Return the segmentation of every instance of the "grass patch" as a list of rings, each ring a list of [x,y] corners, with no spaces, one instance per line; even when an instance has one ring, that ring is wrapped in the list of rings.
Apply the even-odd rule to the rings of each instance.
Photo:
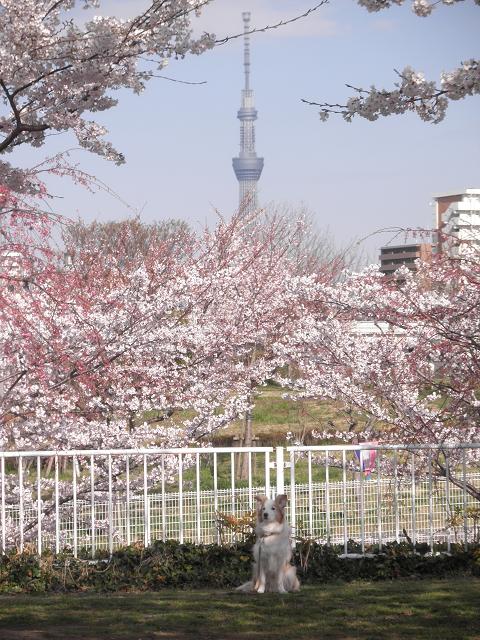
[[[478,615],[480,580],[473,578],[456,578],[448,580],[432,580],[337,584],[304,587],[299,594],[257,596],[208,590],[190,591],[164,591],[157,593],[135,593],[108,595],[33,595],[0,596],[0,627],[2,640],[26,639],[117,640],[131,639],[154,640],[159,638],[213,640],[267,639],[300,640],[319,638],[326,640],[436,639],[442,637],[452,640],[480,640],[480,619]]]
[[[307,444],[313,442],[318,445],[318,441],[312,439],[311,432],[315,429],[325,428],[333,423],[336,429],[342,430],[348,427],[353,419],[360,427],[366,423],[367,417],[359,413],[348,417],[341,402],[330,400],[302,400],[297,402],[283,397],[289,390],[273,384],[269,384],[258,388],[255,398],[255,406],[253,410],[253,426],[254,434],[258,439],[257,443],[266,446],[272,446],[284,444],[286,432],[291,432],[296,436],[303,436]],[[213,434],[212,439],[213,443],[219,446],[230,446],[234,438],[244,433],[244,420],[234,420],[227,427]],[[184,420],[193,418],[195,414],[191,411],[184,410],[175,412],[171,419],[164,424],[178,425]],[[147,411],[138,416],[138,422],[155,419],[164,415],[156,411]]]
[[[289,390],[273,385],[269,385],[260,388],[259,393],[255,398],[255,406],[253,410],[253,429],[260,442],[265,445],[283,444],[286,433],[290,431],[297,436],[303,435],[307,443],[311,441],[311,430],[325,428],[330,423],[334,423],[336,428],[341,430],[347,427],[348,420],[343,407],[341,403],[330,400],[303,400],[298,402],[282,397]],[[214,435],[214,440],[226,441],[243,433],[243,421],[234,421],[225,429]],[[360,426],[365,424],[367,418],[359,414],[354,417]]]

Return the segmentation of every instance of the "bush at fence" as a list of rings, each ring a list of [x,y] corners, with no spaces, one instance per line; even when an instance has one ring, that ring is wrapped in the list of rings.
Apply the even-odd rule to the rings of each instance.
[[[370,549],[373,553],[356,557],[342,557],[340,547],[336,548],[315,544],[306,549],[301,547],[297,551],[298,560],[303,569],[300,573],[304,575],[304,582],[311,583],[338,580],[350,581],[355,580],[376,580],[403,578],[447,578],[454,575],[460,575],[480,577],[480,546],[465,551],[460,545],[452,545],[451,552],[437,551],[434,555],[428,554],[428,546],[417,545],[416,549],[406,543],[389,543],[383,547],[381,553],[375,553],[375,549]],[[352,542],[349,552],[359,551],[356,544]]]
[[[198,588],[205,587],[229,589],[237,586],[249,578],[251,569],[250,545],[227,546],[183,544],[173,541],[155,543],[146,549],[136,544],[114,552],[112,557],[98,557],[95,561],[73,557],[69,552],[56,555],[45,553],[40,559],[34,552],[10,553],[0,558],[0,592],[99,591],[159,590],[165,588]],[[294,559],[302,583],[315,583],[333,580],[375,580],[408,577],[416,578],[429,577],[447,578],[452,575],[480,576],[480,546],[467,551],[454,546],[451,554],[426,555],[413,550],[409,544],[390,544],[383,547],[383,553],[356,558],[343,558],[339,556],[340,549],[306,541],[298,545]]]

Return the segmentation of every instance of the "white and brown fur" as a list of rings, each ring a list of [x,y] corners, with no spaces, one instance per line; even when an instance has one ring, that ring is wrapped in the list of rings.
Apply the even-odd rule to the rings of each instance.
[[[274,501],[263,495],[257,497],[257,507],[256,542],[253,548],[254,563],[252,580],[240,586],[238,590],[257,593],[272,592],[284,593],[299,590],[300,586],[295,567],[290,564],[292,555],[291,542],[291,529],[285,518],[285,509],[287,502],[287,495],[278,495]]]

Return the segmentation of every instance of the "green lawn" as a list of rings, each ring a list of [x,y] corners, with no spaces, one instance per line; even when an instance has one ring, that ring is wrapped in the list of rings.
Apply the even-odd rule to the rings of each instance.
[[[259,393],[255,398],[255,406],[253,410],[253,427],[254,433],[262,444],[269,446],[284,443],[286,433],[290,431],[299,437],[304,430],[308,441],[312,440],[310,434],[313,429],[323,429],[331,422],[335,422],[335,428],[345,429],[348,423],[342,403],[329,400],[303,400],[299,402],[286,399],[282,396],[289,390],[273,385],[267,385],[259,389]],[[230,426],[214,435],[214,439],[223,444],[229,441],[234,436],[243,433],[243,421],[233,421]],[[360,426],[366,422],[366,417],[359,414],[354,417]]]
[[[215,591],[165,591],[153,593],[45,595],[28,595],[0,596],[0,636],[2,640],[35,639],[109,640],[198,639],[246,640],[251,639],[308,640],[318,638],[324,640],[392,640],[415,639],[480,640],[480,579],[457,579],[448,580],[420,580],[368,583],[334,584],[304,587],[299,594],[269,594],[261,596]]]
[[[298,438],[302,433],[309,443],[312,439],[311,434],[312,429],[323,429],[333,422],[336,429],[346,429],[349,424],[343,403],[326,399],[322,400],[301,400],[297,402],[283,397],[289,390],[270,383],[264,387],[260,387],[255,398],[255,406],[253,410],[253,430],[258,439],[257,443],[266,446],[284,445],[286,432],[293,432]],[[228,427],[213,434],[213,443],[219,446],[231,446],[233,437],[244,433],[244,420],[235,420]],[[168,424],[174,425],[194,417],[194,411],[176,411]],[[159,412],[149,411],[138,417],[138,422],[155,418]],[[362,413],[349,416],[360,426],[366,423],[366,418]]]

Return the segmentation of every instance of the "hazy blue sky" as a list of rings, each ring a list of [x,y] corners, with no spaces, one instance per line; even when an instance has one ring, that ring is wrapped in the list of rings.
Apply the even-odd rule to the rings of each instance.
[[[451,104],[444,122],[437,125],[427,124],[414,115],[388,117],[372,123],[360,119],[349,124],[338,117],[321,124],[316,110],[301,103],[301,97],[323,101],[344,101],[351,93],[343,85],[393,87],[395,71],[409,64],[434,80],[467,58],[478,57],[480,9],[470,0],[452,7],[440,5],[428,19],[414,16],[409,4],[372,15],[351,0],[332,0],[331,4],[299,22],[282,29],[252,36],[252,80],[259,116],[257,123],[257,153],[266,159],[259,194],[260,203],[273,201],[295,207],[304,205],[313,212],[320,227],[328,227],[340,245],[388,226],[431,227],[433,216],[432,195],[480,185],[480,97],[471,98]],[[215,219],[215,208],[227,216],[237,207],[238,187],[230,161],[239,149],[239,124],[236,118],[242,84],[242,38],[202,55],[172,63],[164,73],[183,80],[207,82],[199,87],[154,80],[140,97],[123,91],[119,106],[98,117],[110,130],[109,140],[126,155],[127,163],[120,168],[85,152],[74,152],[82,167],[100,178],[133,208],[142,209],[142,219],[182,218],[196,225]],[[316,3],[310,0],[214,0],[199,21],[198,28],[215,32],[219,37],[242,31],[241,11],[250,10],[255,27],[293,16]],[[128,208],[106,194],[89,195],[62,180],[52,185],[61,198],[55,206],[67,215],[93,219],[115,219],[129,215]],[[46,153],[75,146],[74,139],[67,135],[54,137],[44,149],[17,152],[19,162],[37,163]],[[147,4],[138,0],[108,0],[103,11],[124,15]],[[388,236],[371,238],[366,245],[373,258]]]

